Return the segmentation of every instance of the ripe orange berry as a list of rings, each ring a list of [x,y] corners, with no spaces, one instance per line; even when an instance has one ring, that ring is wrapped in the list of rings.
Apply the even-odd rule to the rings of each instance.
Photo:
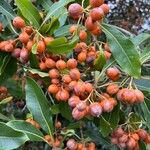
[[[49,72],[49,77],[53,79],[56,78],[58,78],[60,75],[58,70],[56,69],[51,69]]]
[[[98,26],[93,30],[92,29],[91,33],[96,36],[100,35],[102,32],[101,28]]]
[[[3,25],[0,21],[0,31],[1,33],[3,29]]]
[[[104,54],[107,61],[111,56],[111,53],[107,51],[104,51]]]
[[[75,120],[79,120],[83,118],[85,115],[84,111],[80,111],[75,107],[72,112],[72,115]]]
[[[65,75],[62,77],[62,81],[67,84],[69,84],[72,80],[70,76],[71,75]]]
[[[119,127],[120,128],[118,128],[114,131],[114,135],[117,137],[120,137],[125,133],[123,129]]]
[[[53,41],[55,39],[52,37],[45,37],[44,40],[45,45],[47,45]]]
[[[47,58],[45,59],[45,63],[47,67],[48,68],[54,68],[56,65],[55,61],[49,58]]]
[[[80,95],[85,92],[85,87],[83,83],[77,83],[74,87],[74,91],[76,95]]]
[[[127,134],[123,134],[120,138],[119,136],[119,139],[118,139],[120,143],[126,143],[127,142],[129,137],[128,136]]]
[[[29,40],[29,36],[26,32],[22,32],[19,36],[19,39],[22,43],[26,44]]]
[[[91,104],[90,105],[90,114],[95,117],[99,117],[102,113],[102,107],[98,104],[100,103],[95,102]]]
[[[72,35],[77,29],[77,26],[76,25],[72,25],[69,30],[69,31]]]
[[[139,140],[139,135],[137,133],[133,133],[132,132],[131,137],[137,141]]]
[[[104,101],[103,99],[100,103],[101,106],[104,112],[111,112],[113,110],[114,106],[113,104],[110,100],[106,99]]]
[[[147,138],[148,134],[144,129],[138,129],[137,134],[139,135],[140,139],[145,140]]]
[[[7,52],[12,52],[14,48],[12,44],[12,43],[9,42],[6,46],[5,44],[4,50]]]
[[[71,79],[74,80],[79,80],[81,77],[81,75],[78,69],[76,68],[72,69],[71,69],[69,74],[70,74]]]
[[[87,38],[87,33],[83,30],[82,29],[79,33],[79,37],[81,41],[85,41]]]
[[[105,51],[111,52],[109,47],[107,43],[105,43],[104,46]]]
[[[21,49],[20,48],[16,48],[12,51],[11,55],[15,58],[19,58],[20,56]]]
[[[69,98],[69,92],[68,91],[63,89],[64,90],[60,90],[59,93],[59,97],[61,101],[67,101]]]
[[[104,16],[104,12],[102,8],[97,7],[97,8],[92,9],[90,13],[90,15],[93,21],[97,21],[102,19]]]
[[[60,121],[57,121],[55,124],[55,128],[59,129],[59,127],[60,129],[62,125]]]
[[[118,80],[120,76],[120,72],[117,68],[113,67],[107,69],[106,74],[108,77],[110,79],[114,81],[117,81]]]
[[[150,135],[148,135],[144,141],[146,144],[150,144]]]
[[[80,111],[84,111],[85,110],[87,106],[86,102],[82,101],[80,101],[76,106],[76,108]]]
[[[66,62],[62,60],[58,60],[56,63],[56,65],[57,69],[62,70],[66,68]]]
[[[109,6],[107,4],[103,4],[99,7],[102,8],[105,14],[108,14],[110,10]]]
[[[95,147],[95,143],[91,142],[88,147],[88,150],[95,150],[96,148]]]
[[[31,50],[34,43],[32,40],[29,40],[27,43],[26,47],[28,51],[32,51]]]
[[[44,41],[43,42],[42,40],[38,42],[37,46],[37,50],[39,53],[43,53],[45,51],[46,47]]]
[[[33,31],[32,27],[28,26],[24,27],[23,31],[27,33],[28,35],[32,35],[31,34]]]
[[[87,53],[86,52],[83,52],[79,53],[79,54],[77,58],[80,63],[84,62],[85,61],[87,57]]]
[[[41,62],[40,61],[39,66],[41,70],[46,70],[47,68],[45,62]]]
[[[144,100],[144,94],[139,90],[134,90],[134,91],[136,98],[136,102],[143,102]]]
[[[69,14],[72,18],[77,19],[79,18],[83,11],[83,9],[81,5],[77,3],[74,3],[70,5],[68,9]]]
[[[111,84],[107,86],[106,91],[108,94],[112,95],[117,94],[117,93],[119,90],[119,86],[116,84]]]
[[[6,87],[2,86],[0,86],[0,94],[6,94],[8,91]]]
[[[24,21],[21,17],[18,16],[14,18],[13,21],[13,26],[20,29],[24,27],[25,26],[25,22]]]
[[[131,137],[130,137],[127,142],[126,144],[128,149],[129,149],[133,150],[131,149],[135,148],[136,144],[136,141]]]
[[[77,150],[82,150],[84,146],[82,143],[78,143]]]
[[[111,143],[115,145],[118,144],[118,138],[114,137],[111,138]]]
[[[101,6],[104,2],[104,0],[90,0],[90,5],[93,7],[97,7]]]
[[[51,80],[51,83],[54,84],[59,84],[60,80],[59,82],[59,79],[55,79],[55,78]]]
[[[93,85],[90,83],[85,83],[85,91],[89,93],[91,93],[93,89]]]
[[[70,90],[73,90],[75,85],[77,84],[77,81],[71,81],[68,86]]]
[[[57,85],[53,84],[51,84],[48,88],[48,92],[54,94],[55,94],[59,91],[59,87]]]
[[[68,149],[71,150],[76,150],[78,145],[77,146],[77,142],[73,139],[69,139],[67,142],[67,144],[66,144]]]
[[[54,144],[53,142],[53,147],[60,147],[61,143],[61,141],[56,138]]]
[[[77,67],[77,63],[76,59],[72,58],[73,59],[69,59],[67,62],[67,68],[72,69],[76,68]]]
[[[96,29],[97,28],[97,24],[93,22],[92,18],[91,17],[87,17],[86,21],[85,22],[85,27],[90,31],[92,31]]]
[[[70,97],[68,101],[69,106],[73,108],[77,106],[76,105],[80,102],[80,98],[79,97],[74,95],[75,96]]]

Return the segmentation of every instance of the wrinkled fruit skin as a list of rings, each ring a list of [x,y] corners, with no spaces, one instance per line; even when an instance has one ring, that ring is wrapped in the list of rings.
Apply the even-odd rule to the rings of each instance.
[[[18,16],[14,18],[13,21],[13,26],[19,29],[23,28],[25,26],[25,22],[24,21],[21,17]]]
[[[77,3],[74,3],[70,5],[68,9],[69,14],[72,18],[77,19],[79,18],[83,11],[83,10],[82,6]]]
[[[101,6],[104,2],[104,0],[90,0],[90,5],[93,7],[97,7]]]

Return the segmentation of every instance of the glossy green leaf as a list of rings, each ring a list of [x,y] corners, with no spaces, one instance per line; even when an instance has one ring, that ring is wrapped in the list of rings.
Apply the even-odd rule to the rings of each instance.
[[[14,12],[11,6],[10,5],[10,4],[3,0],[1,0],[0,3],[0,13],[1,13],[11,19],[13,19],[15,16]]]
[[[61,28],[64,24],[65,25],[68,15],[67,12],[67,10],[64,6],[64,9],[62,9],[62,14],[59,18],[60,26]]]
[[[59,108],[61,115],[65,118],[70,121],[72,120],[72,116],[71,112],[72,112],[68,104],[69,103],[63,102],[59,104]],[[65,109],[64,110],[64,108],[65,108]]]
[[[59,28],[59,29],[54,32],[54,36],[57,37],[66,36],[70,34],[69,31],[69,30],[71,26],[72,25],[66,25]]]
[[[23,133],[26,134],[31,141],[44,141],[44,136],[40,130],[39,130],[29,123],[25,121],[21,120],[20,121],[18,120],[13,120],[9,122],[6,124],[15,130]]]
[[[145,48],[144,49],[141,54],[140,57],[140,59],[142,64],[150,60],[150,46],[148,46]]]
[[[131,37],[132,42],[137,46],[139,46],[141,44],[145,41],[149,39],[150,39],[150,34],[146,33],[142,33],[136,36]]]
[[[50,75],[47,73],[39,71],[41,70],[35,69],[30,68],[30,69],[27,70],[33,74],[37,74],[41,77],[43,78],[44,77],[48,77]]]
[[[47,133],[48,134],[52,136],[53,134],[53,126],[52,115],[49,108],[50,108],[49,102],[47,100],[40,86],[32,79],[28,77],[26,83],[25,89],[26,95],[26,99],[27,107],[33,116],[33,117],[41,126]]]
[[[35,6],[34,6],[30,0],[15,0],[15,2],[17,6],[20,10],[22,14],[31,24],[37,28],[39,27],[41,22],[41,18],[39,13]]]
[[[103,51],[100,47],[100,50],[98,58],[95,60],[94,65],[94,69],[99,70],[97,71],[101,71],[106,63],[106,59]]]
[[[42,25],[46,23],[50,18],[56,15],[58,16],[59,15],[63,15],[61,14],[63,9],[65,9],[63,7],[67,5],[69,3],[75,0],[60,0],[60,1],[55,3],[50,7],[49,11],[44,20],[42,24]]]
[[[16,131],[10,127],[5,124],[1,122],[0,123],[0,149],[3,150],[10,150],[15,149],[19,147],[25,143],[25,142],[29,140],[27,136],[24,134],[20,132]]]
[[[72,40],[66,43],[66,41],[62,42],[64,41],[59,42],[55,40],[48,45],[48,50],[46,51],[51,52],[52,52],[56,54],[62,54],[71,52],[77,43],[79,39],[78,36],[74,36]]]
[[[136,48],[129,38],[124,36],[121,32],[114,27],[111,27],[113,26],[107,24],[103,24],[102,26],[102,30],[103,30],[107,37],[107,41],[108,43],[114,58],[124,71],[130,75],[136,78],[139,78],[141,75],[141,67],[140,58]]]

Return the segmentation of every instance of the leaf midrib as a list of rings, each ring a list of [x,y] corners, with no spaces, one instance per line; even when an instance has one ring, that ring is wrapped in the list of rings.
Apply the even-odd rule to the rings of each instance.
[[[122,50],[125,55],[129,61],[130,67],[131,65],[132,70],[136,70],[135,71],[137,70],[133,68],[135,67],[133,67],[131,62],[127,55],[124,51],[124,50],[116,38],[117,37],[115,37],[106,29],[102,26],[103,29],[109,34],[110,34],[110,37],[111,35],[118,44],[120,48],[121,47]]]

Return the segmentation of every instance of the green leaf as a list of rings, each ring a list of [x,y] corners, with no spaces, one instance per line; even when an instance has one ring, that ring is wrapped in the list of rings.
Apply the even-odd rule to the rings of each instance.
[[[41,22],[41,18],[39,13],[35,6],[34,6],[30,0],[15,0],[16,5],[17,5],[20,10],[22,14],[31,24],[37,28],[39,27]]]
[[[60,24],[58,18],[54,17],[53,17],[49,23],[43,25],[40,30],[41,33],[46,34],[46,33],[50,35],[52,35],[56,29],[58,29]]]
[[[94,65],[94,69],[95,69],[99,71],[101,71],[104,66],[106,63],[106,59],[103,51],[101,47],[100,50],[98,58],[95,60]]]
[[[46,23],[50,18],[57,15],[57,16],[60,15],[61,15],[62,11],[64,8],[63,7],[67,5],[69,3],[75,0],[60,0],[60,1],[53,4],[49,9],[49,11],[44,20],[42,24],[42,25]]]
[[[37,53],[37,44],[34,44],[32,47],[32,49],[30,55],[29,54],[30,66],[32,68],[37,68],[35,69],[39,68],[39,61],[38,61],[36,53]]]
[[[15,16],[14,12],[11,6],[10,5],[10,4],[3,0],[1,0],[0,3],[0,13],[1,13],[11,19],[13,19]]]
[[[0,123],[0,149],[3,150],[10,150],[15,149],[19,147],[25,143],[25,142],[29,140],[27,136],[24,134],[20,132],[16,131],[10,127],[5,124],[1,122]]]
[[[129,120],[131,127],[132,125],[132,129],[136,130],[139,129],[140,125],[141,127],[142,121],[141,119],[137,114],[133,113],[129,116]]]
[[[113,26],[107,24],[103,24],[102,26],[102,30],[103,30],[107,37],[107,41],[108,43],[114,58],[124,71],[130,75],[136,78],[139,78],[141,75],[141,69],[140,58],[138,53],[137,50],[134,45],[129,38],[124,35],[118,30],[114,27],[111,27]]]
[[[144,49],[141,54],[140,57],[140,59],[142,64],[150,60],[150,46],[148,46],[145,48]]]
[[[50,43],[47,47],[48,47],[48,51],[47,49],[48,52],[53,52],[55,54],[62,54],[71,52],[77,43],[79,39],[78,36],[74,36],[72,40],[71,41],[66,43],[66,41],[62,42],[64,41],[59,41],[59,42],[55,40]]]
[[[33,117],[49,135],[53,136],[53,126],[52,115],[49,108],[50,108],[49,103],[46,98],[40,86],[32,79],[28,77],[26,83],[25,89],[26,93],[26,99],[27,107],[33,116]]]
[[[55,115],[60,113],[59,106],[59,104],[54,104],[56,105],[52,105],[51,108],[50,106],[52,114],[56,114]]]
[[[150,34],[146,33],[142,33],[136,36],[131,37],[131,41],[136,45],[134,46],[139,46],[141,44],[145,41],[149,39],[150,39]]]
[[[6,121],[10,121],[10,118],[9,118],[1,113],[0,114],[0,120]]]
[[[8,121],[7,125],[14,129],[15,130],[16,130],[25,134],[26,134],[31,141],[45,141],[44,138],[44,136],[41,131],[35,128],[34,126],[27,122],[22,120],[18,121],[19,120],[14,120],[9,122]]]
[[[60,37],[69,35],[70,33],[69,34],[69,30],[71,26],[72,25],[66,25],[59,28],[59,29],[54,32],[54,36],[56,37]]]
[[[59,104],[59,108],[61,115],[65,118],[70,121],[72,120],[72,116],[70,107],[69,106],[66,102],[63,102]],[[64,110],[64,108],[65,108],[65,109]]]
[[[49,11],[50,8],[53,3],[51,0],[38,0],[37,3],[38,1],[40,5],[41,4],[43,6],[44,10]]]
[[[0,100],[0,105],[10,103],[8,102],[12,101],[13,97],[8,97],[6,98],[1,101]]]
[[[48,77],[50,75],[47,73],[39,71],[41,70],[35,69],[30,68],[30,69],[27,70],[33,74],[37,74],[41,77],[43,78],[44,77]]]
[[[148,91],[149,93],[150,89],[150,80],[142,79],[138,79],[140,80],[134,80],[134,82],[139,89],[144,91]]]
[[[4,84],[7,88],[9,93],[14,97],[17,99],[24,99],[25,96],[24,93],[22,86],[22,82],[13,80],[14,79],[8,79]]]
[[[62,15],[59,17],[58,15],[59,18],[60,26],[61,28],[64,24],[65,25],[68,15],[67,12],[67,10],[64,6],[64,9],[62,9]]]
[[[143,116],[146,121],[146,124],[149,129],[150,132],[150,118],[149,120],[150,112],[150,107],[147,106],[150,106],[150,101],[145,99],[145,101],[144,102],[140,104],[140,106],[144,115]]]
[[[1,52],[0,57],[0,84],[4,83],[6,80],[12,76],[13,76],[13,75],[17,70],[17,64],[16,59],[10,57],[12,56],[8,55],[7,55],[2,59],[3,54]]]
[[[102,117],[100,119],[100,131],[103,136],[103,137],[107,137],[109,134],[109,132],[110,134],[112,130],[111,127],[110,123],[107,121]]]

